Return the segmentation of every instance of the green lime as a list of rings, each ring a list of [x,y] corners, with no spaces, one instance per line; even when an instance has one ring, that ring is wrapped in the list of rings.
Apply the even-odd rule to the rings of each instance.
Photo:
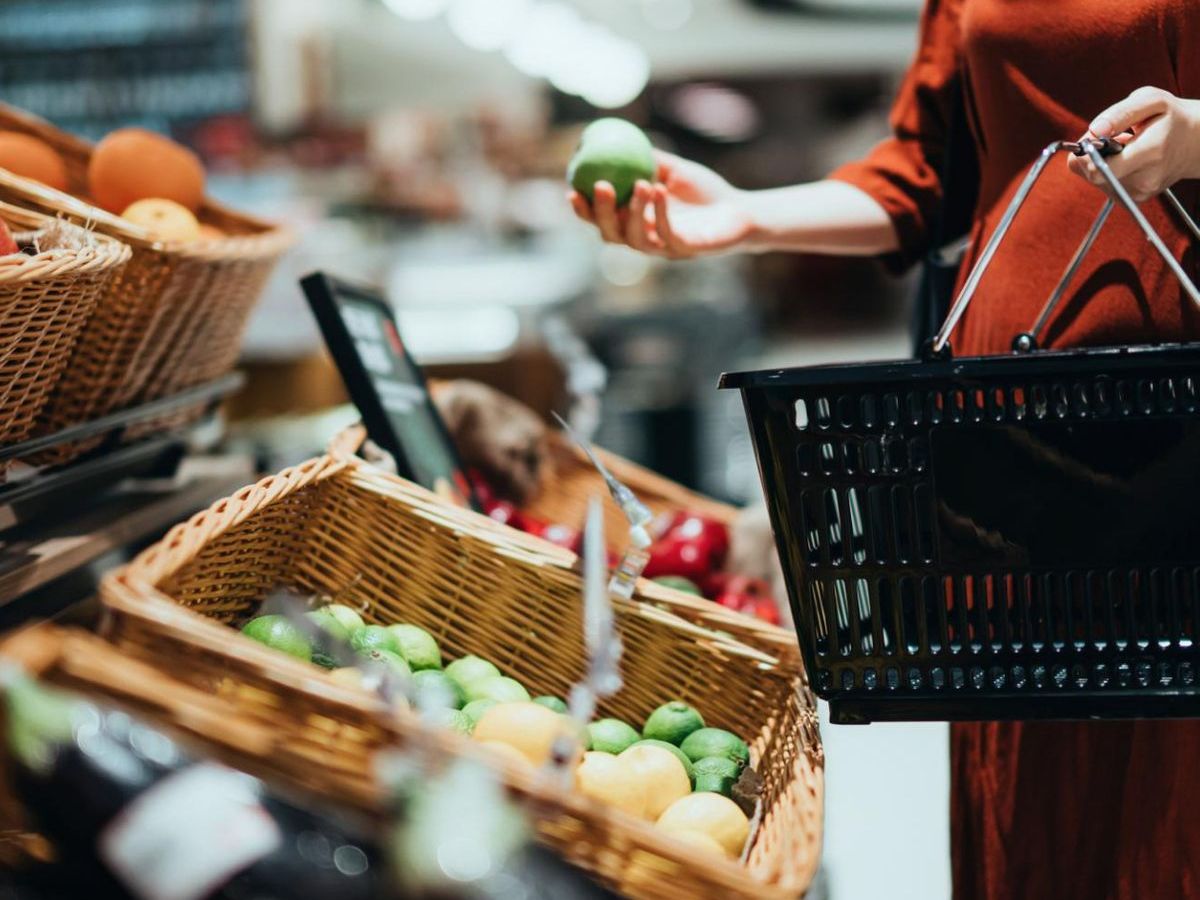
[[[368,625],[352,633],[350,639],[351,646],[357,651],[362,652],[377,649],[385,650],[402,656],[399,644],[394,634],[385,627],[376,625]]]
[[[305,661],[312,661],[312,645],[302,630],[282,615],[267,615],[254,618],[241,629],[244,635],[269,647]]]
[[[399,652],[415,671],[442,668],[441,654],[437,642],[427,631],[411,624],[397,624],[386,627],[393,634],[399,646]]]
[[[655,709],[647,719],[643,727],[643,737],[666,742],[678,746],[692,733],[705,727],[705,722],[697,710],[682,701],[671,701]]]
[[[695,772],[695,790],[719,793],[730,797],[734,783],[738,780],[741,769],[738,763],[726,757],[705,757],[695,762],[693,767]]]
[[[431,721],[441,726],[456,731],[465,736],[470,736],[476,723],[461,710],[449,708],[439,708],[430,710]]]
[[[416,700],[416,706],[420,709],[442,708],[461,709],[464,703],[464,697],[458,685],[441,670],[428,669],[416,672],[413,676]]]
[[[359,652],[360,658],[385,666],[392,673],[406,678],[412,674],[411,669],[402,657],[390,651],[382,649],[371,649]]]
[[[467,656],[449,663],[444,672],[464,690],[472,682],[488,677],[501,675],[499,670],[493,663],[476,656]]]
[[[321,609],[307,613],[306,617],[336,640],[349,641],[350,632],[339,619],[326,609]]]
[[[688,776],[690,782],[694,785],[696,781],[696,776],[693,770],[693,765],[690,759],[682,752],[678,746],[661,740],[653,739],[644,739],[635,743],[633,746],[645,745],[658,746],[671,752],[681,763]]]
[[[641,129],[629,122],[615,118],[602,118],[589,125],[582,134],[579,148],[569,164],[567,178],[575,189],[586,196],[589,201],[593,200],[594,186],[599,181],[608,181],[615,189],[618,206],[628,203],[638,180],[653,182],[657,173],[657,166],[651,142]]]
[[[590,723],[587,728],[592,750],[614,754],[618,754],[639,741],[640,737],[635,729],[623,721],[613,718],[606,718]]]
[[[530,702],[530,696],[527,690],[518,682],[512,678],[496,675],[474,680],[467,684],[465,690],[466,700],[471,701],[485,699],[495,699],[498,703],[517,702]]]
[[[489,708],[498,705],[498,701],[486,698],[469,702],[462,708],[462,712],[472,721],[472,728]]]
[[[569,710],[566,702],[556,696],[544,695],[533,698],[533,702],[540,705],[562,714],[567,714]]]
[[[693,732],[680,745],[681,750],[694,762],[709,757],[724,757],[736,763],[740,770],[749,762],[749,752],[746,743],[740,738],[726,730],[706,727]]]
[[[694,582],[687,578],[680,576],[661,576],[653,579],[654,582],[663,586],[671,588],[684,593],[692,594],[698,596],[702,596],[702,591]]]
[[[335,618],[350,635],[366,626],[359,613],[355,610],[347,606],[339,604],[332,604],[319,608],[317,612],[327,613]]]

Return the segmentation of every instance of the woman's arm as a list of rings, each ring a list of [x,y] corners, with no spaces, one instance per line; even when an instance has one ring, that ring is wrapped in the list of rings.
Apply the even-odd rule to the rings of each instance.
[[[628,245],[644,252],[676,258],[737,251],[778,250],[850,255],[885,255],[896,269],[920,259],[929,248],[931,224],[938,214],[943,191],[938,170],[944,161],[949,123],[954,119],[961,78],[959,21],[964,0],[925,0],[918,50],[890,113],[893,136],[876,147],[865,159],[841,167],[818,182],[756,192],[739,191],[712,171],[696,163],[662,154],[656,185],[639,184],[628,208],[618,210],[611,185],[596,185],[593,206],[575,192],[570,196],[578,216],[596,225],[606,241]]]
[[[881,205],[863,190],[844,182],[828,180],[762,191],[739,191],[710,169],[669,154],[659,153],[658,183],[639,182],[628,208],[617,209],[614,189],[606,183],[596,184],[592,206],[577,192],[570,197],[578,216],[596,225],[606,242],[625,244],[646,253],[679,259],[736,251],[773,251],[816,252],[847,255],[871,255],[889,252],[897,248],[897,235],[891,219]]]

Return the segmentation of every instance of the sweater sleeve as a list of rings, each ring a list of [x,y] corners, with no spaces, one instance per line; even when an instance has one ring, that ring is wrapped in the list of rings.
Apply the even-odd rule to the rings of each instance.
[[[937,215],[942,195],[938,172],[944,156],[955,93],[953,87],[960,73],[960,43],[959,22],[962,0],[928,0],[921,18],[919,44],[915,59],[905,75],[889,116],[893,133],[864,158],[839,167],[827,177],[854,185],[877,201],[889,214],[899,238],[899,250],[885,259],[890,268],[901,271],[920,259],[927,252],[933,218]]]

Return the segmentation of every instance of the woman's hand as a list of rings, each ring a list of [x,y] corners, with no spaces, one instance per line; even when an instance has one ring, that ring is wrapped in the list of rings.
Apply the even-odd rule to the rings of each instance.
[[[1200,177],[1200,101],[1179,98],[1164,90],[1152,87],[1142,87],[1097,116],[1090,125],[1088,137],[1115,138],[1126,146],[1122,153],[1106,159],[1113,173],[1136,202],[1142,202],[1159,194],[1181,180]],[[1088,157],[1070,157],[1069,164],[1072,171],[1111,195],[1111,187]]]
[[[571,192],[570,200],[578,216],[597,227],[606,242],[627,245],[642,252],[674,259],[685,259],[728,251],[748,241],[754,227],[743,201],[745,195],[707,167],[657,150],[658,184],[638,181],[628,207],[617,208],[614,188],[607,182],[596,183],[592,206],[579,192]]]

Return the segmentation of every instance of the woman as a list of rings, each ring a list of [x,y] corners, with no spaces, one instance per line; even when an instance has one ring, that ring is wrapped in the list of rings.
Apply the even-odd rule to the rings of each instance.
[[[923,15],[919,50],[892,110],[893,135],[863,160],[844,166],[820,182],[757,192],[738,191],[706,167],[664,154],[657,185],[639,184],[628,210],[617,210],[609,186],[597,186],[592,208],[577,193],[571,199],[579,216],[596,225],[606,240],[676,259],[737,250],[883,255],[898,267],[923,257],[942,194],[937,173],[959,81],[980,166],[979,194],[964,272],[970,267],[1040,149],[1056,138],[1117,136],[1127,147],[1110,165],[1194,279],[1197,253],[1181,223],[1157,195],[1170,186],[1194,214],[1199,197],[1200,137],[1200,21],[1197,0],[929,0]],[[1115,898],[1141,900],[1200,896],[1200,722],[962,723],[952,728],[952,831],[955,895],[961,898]],[[1082,182],[1106,187],[1087,158],[1052,165],[1023,209],[952,340],[956,354],[1007,353],[1014,335],[1029,328],[1104,199]],[[1111,218],[1042,336],[1053,347],[1196,339],[1200,334],[1200,314],[1127,215],[1118,210]]]

